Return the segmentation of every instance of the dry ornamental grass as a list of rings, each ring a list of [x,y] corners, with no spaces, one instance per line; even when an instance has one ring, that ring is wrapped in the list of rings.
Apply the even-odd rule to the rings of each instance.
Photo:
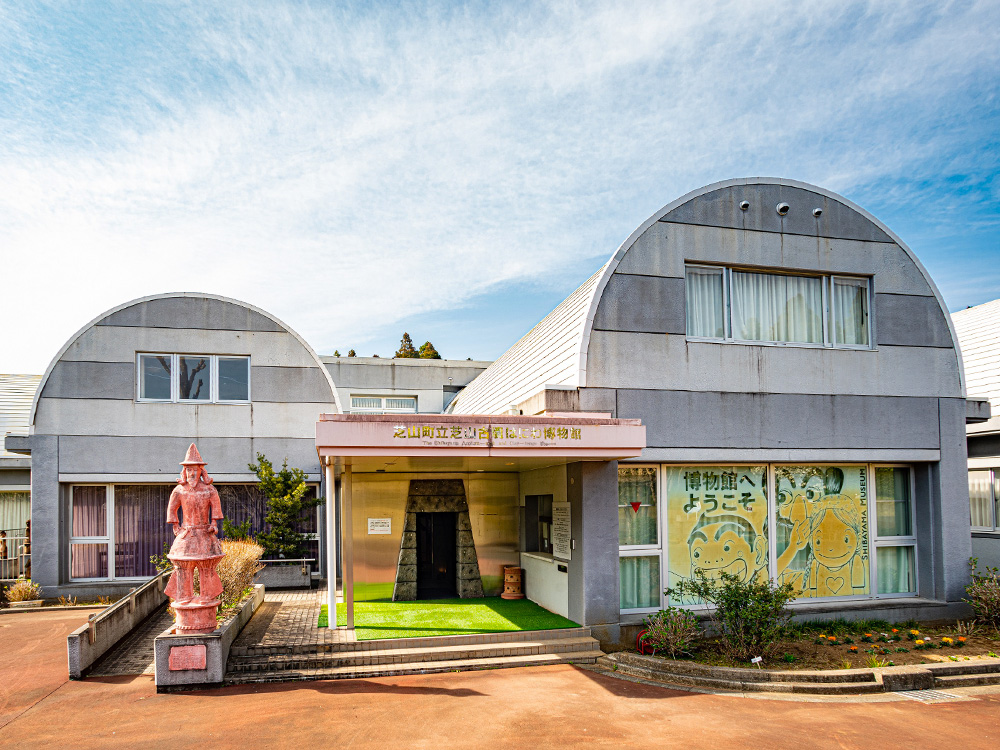
[[[255,574],[264,567],[259,561],[263,554],[263,547],[252,540],[221,540],[222,550],[225,555],[217,567],[217,571],[223,585],[222,610],[232,606],[241,600],[245,593],[252,585]]]
[[[40,586],[31,582],[30,579],[19,578],[12,586],[6,588],[6,599],[11,602],[32,601],[41,598],[42,590]]]

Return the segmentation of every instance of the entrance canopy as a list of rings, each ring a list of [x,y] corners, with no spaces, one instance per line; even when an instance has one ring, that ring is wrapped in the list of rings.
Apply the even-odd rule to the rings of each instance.
[[[582,460],[613,460],[638,457],[646,444],[645,428],[638,419],[612,419],[608,414],[570,414],[539,416],[477,415],[391,415],[323,414],[317,424],[316,444],[322,463],[339,467],[348,464],[356,471],[402,472],[425,471],[519,471]]]

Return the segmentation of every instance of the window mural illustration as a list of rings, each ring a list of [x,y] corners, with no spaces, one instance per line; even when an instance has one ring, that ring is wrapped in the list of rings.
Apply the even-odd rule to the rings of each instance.
[[[869,568],[867,471],[865,466],[776,466],[775,470],[777,527],[776,570],[779,582],[791,582],[800,592],[800,597],[822,597],[864,595],[870,594]]]
[[[711,578],[718,578],[722,572],[730,573],[745,581],[755,578],[766,578],[768,574],[767,485],[767,466],[700,466],[696,467],[670,467],[665,470],[665,492],[668,511],[667,536],[669,570],[668,587],[674,586],[683,579],[691,579],[699,569]],[[671,601],[675,604],[695,602],[679,601],[675,596]]]

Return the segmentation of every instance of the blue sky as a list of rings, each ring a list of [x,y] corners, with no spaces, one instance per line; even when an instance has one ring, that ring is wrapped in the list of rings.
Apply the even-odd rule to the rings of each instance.
[[[68,336],[102,311],[135,297],[166,291],[206,291],[243,299],[272,312],[299,331],[321,353],[392,354],[404,329],[449,357],[494,359],[606,260],[629,233],[657,209],[691,189],[725,178],[764,175],[804,180],[837,191],[877,215],[903,238],[927,266],[952,310],[1000,297],[1000,4],[994,2],[748,2],[556,3],[5,3],[0,6],[0,233],[7,321],[0,342],[0,372],[41,372]]]

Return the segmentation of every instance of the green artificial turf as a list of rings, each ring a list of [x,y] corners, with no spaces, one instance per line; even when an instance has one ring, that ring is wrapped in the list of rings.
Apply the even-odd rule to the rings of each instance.
[[[473,599],[455,599],[394,602],[389,600],[365,601],[354,600],[355,637],[359,640],[452,635],[577,627],[576,623],[548,611],[528,600],[505,600],[498,597]],[[317,627],[328,627],[328,608],[323,604]],[[339,622],[344,622],[346,615],[344,604],[337,604]]]

